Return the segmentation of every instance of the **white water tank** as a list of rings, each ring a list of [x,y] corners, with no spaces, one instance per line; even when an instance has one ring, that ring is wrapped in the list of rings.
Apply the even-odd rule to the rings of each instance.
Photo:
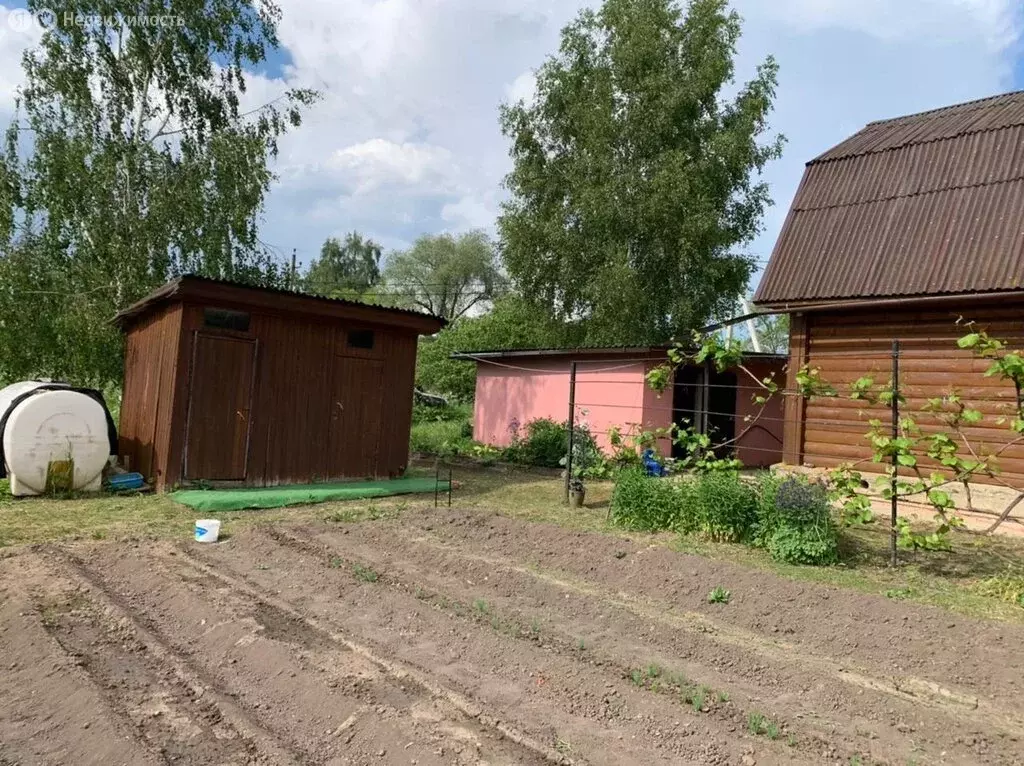
[[[107,408],[93,397],[62,384],[33,381],[17,383],[0,390],[0,422],[0,441],[11,491],[14,496],[38,495],[46,491],[48,473],[53,462],[65,466],[69,460],[73,468],[72,489],[82,491],[99,491],[111,447]]]

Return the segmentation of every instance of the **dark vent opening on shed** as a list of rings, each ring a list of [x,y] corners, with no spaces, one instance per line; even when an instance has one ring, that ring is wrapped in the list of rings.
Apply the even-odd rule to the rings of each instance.
[[[248,332],[250,325],[250,314],[245,312],[214,308],[204,308],[204,323],[205,327],[232,330],[242,332]]]
[[[373,330],[353,330],[348,332],[348,346],[361,349],[373,349],[375,341],[375,334]]]

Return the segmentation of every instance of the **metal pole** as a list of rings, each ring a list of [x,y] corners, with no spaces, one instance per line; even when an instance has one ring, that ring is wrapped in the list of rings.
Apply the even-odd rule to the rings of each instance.
[[[564,493],[564,502],[568,503],[572,471],[574,436],[575,389],[576,383],[577,363],[572,361],[570,368],[569,408],[568,425],[568,449],[566,459],[566,471]]]
[[[438,506],[439,474],[440,476],[439,470],[440,468],[438,459],[435,459],[435,473],[434,504],[435,510]]]
[[[448,475],[448,507],[450,508],[452,504],[452,468],[449,464]]]
[[[898,465],[897,454],[894,450],[892,457],[892,474],[890,482],[891,500],[890,566],[897,567],[897,535],[898,501],[897,493],[898,485]],[[899,364],[900,344],[898,340],[892,340],[892,384],[891,421],[892,437],[895,441],[899,437]]]

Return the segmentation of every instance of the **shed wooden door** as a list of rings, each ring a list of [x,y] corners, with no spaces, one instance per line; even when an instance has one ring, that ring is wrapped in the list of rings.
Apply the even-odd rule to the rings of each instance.
[[[328,471],[330,477],[358,478],[375,476],[377,472],[380,436],[382,425],[383,388],[384,384],[383,361],[341,356],[336,356],[333,365],[332,383],[333,397],[330,425]]]
[[[186,432],[185,477],[191,479],[231,481],[246,479],[247,458],[257,342],[253,340],[200,334],[194,336]]]

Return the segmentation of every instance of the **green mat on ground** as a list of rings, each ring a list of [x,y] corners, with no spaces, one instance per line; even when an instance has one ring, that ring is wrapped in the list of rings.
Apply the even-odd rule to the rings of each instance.
[[[181,490],[171,493],[170,497],[175,501],[199,511],[212,512],[251,509],[269,509],[295,505],[303,505],[338,500],[348,500],[416,493],[433,493],[436,485],[439,492],[448,493],[448,481],[437,481],[433,478],[401,478],[390,480],[293,485],[262,488],[191,490]]]

